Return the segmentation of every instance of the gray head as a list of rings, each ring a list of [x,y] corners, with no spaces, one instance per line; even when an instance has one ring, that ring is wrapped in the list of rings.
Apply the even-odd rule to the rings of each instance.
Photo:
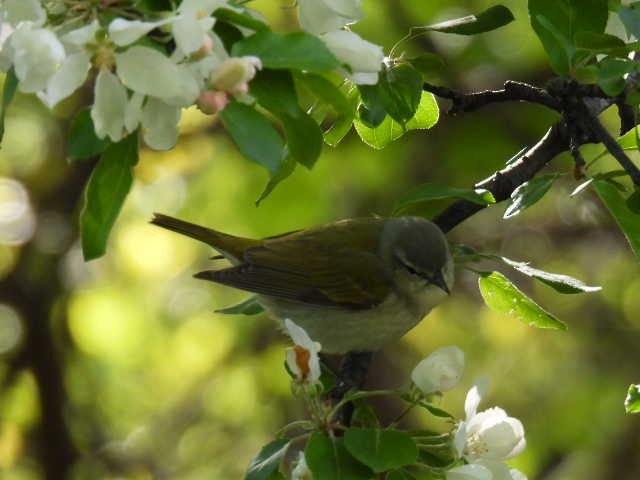
[[[386,265],[389,265],[392,271],[403,269],[413,275],[439,287],[448,293],[452,283],[451,272],[452,263],[446,238],[437,225],[423,218],[406,216],[386,219],[383,230],[380,247],[380,254]]]

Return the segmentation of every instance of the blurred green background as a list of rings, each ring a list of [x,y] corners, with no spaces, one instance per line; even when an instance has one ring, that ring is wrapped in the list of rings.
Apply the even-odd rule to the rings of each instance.
[[[241,158],[216,119],[191,110],[183,113],[181,141],[172,152],[143,151],[134,187],[114,228],[106,257],[84,264],[75,233],[82,188],[92,164],[66,164],[64,141],[70,116],[82,101],[81,95],[50,113],[35,98],[20,96],[8,112],[6,135],[0,155],[0,478],[8,480],[54,479],[59,466],[74,463],[69,479],[149,479],[206,480],[240,478],[250,459],[284,422],[304,416],[301,403],[292,398],[283,363],[286,340],[268,316],[240,317],[215,314],[213,309],[244,299],[243,293],[192,278],[192,274],[212,265],[208,248],[146,223],[155,210],[240,235],[264,236],[341,218],[373,214],[389,214],[395,201],[407,190],[425,181],[465,187],[491,174],[523,147],[535,143],[557,117],[539,106],[506,103],[454,118],[446,116],[429,132],[411,133],[381,152],[368,149],[352,132],[337,149],[326,148],[313,172],[300,168],[257,208],[253,205],[268,179],[264,169]],[[486,309],[479,295],[475,276],[460,270],[453,296],[398,343],[377,354],[370,375],[370,387],[406,386],[412,365],[437,347],[454,344],[465,350],[468,368],[461,386],[446,395],[442,405],[461,416],[465,392],[477,375],[488,374],[493,383],[483,409],[497,404],[524,422],[529,446],[512,464],[533,478],[558,480],[635,479],[640,477],[640,417],[625,416],[622,403],[629,383],[640,381],[640,268],[618,229],[590,190],[569,198],[576,185],[569,156],[557,158],[550,168],[565,174],[541,203],[513,219],[501,220],[504,204],[487,209],[452,231],[450,238],[555,272],[568,273],[604,289],[592,295],[565,296],[510,274],[526,292],[569,324],[569,332],[537,330]],[[528,22],[526,1],[504,1],[518,19],[507,27],[475,38],[433,34],[413,44],[446,57],[445,70],[429,81],[468,91],[500,86],[507,78],[541,85],[551,76],[543,51]],[[480,11],[491,4],[483,1],[364,1],[367,16],[354,30],[388,50],[413,25],[423,25]],[[252,1],[280,30],[295,29],[295,12],[289,1]],[[405,425],[446,427],[430,418],[416,414]],[[401,405],[377,402],[381,417],[392,418]],[[586,147],[585,157],[592,158],[602,148]]]

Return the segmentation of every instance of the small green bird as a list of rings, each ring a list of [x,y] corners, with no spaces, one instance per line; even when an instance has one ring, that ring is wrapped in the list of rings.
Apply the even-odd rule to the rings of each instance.
[[[288,317],[304,329],[314,341],[320,342],[325,353],[372,352],[399,338],[418,323],[429,311],[447,297],[453,284],[453,263],[445,236],[435,224],[422,218],[409,216],[393,218],[374,217],[349,219],[257,240],[234,236],[165,215],[156,213],[151,223],[201,241],[211,246],[232,263],[231,267],[197,273],[197,277],[258,294],[258,301],[281,321]]]

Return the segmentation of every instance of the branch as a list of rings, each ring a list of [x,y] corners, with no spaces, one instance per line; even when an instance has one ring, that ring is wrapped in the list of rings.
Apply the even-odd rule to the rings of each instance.
[[[516,188],[530,179],[557,155],[569,149],[569,141],[563,123],[559,122],[552,126],[541,140],[516,161],[475,185],[476,188],[482,188],[490,191],[498,202],[508,199]],[[435,217],[433,221],[446,233],[465,220],[479,211],[485,208],[485,206],[465,200],[459,200],[452,204]]]
[[[502,90],[488,90],[466,94],[445,87],[433,85],[426,82],[423,83],[423,90],[431,92],[440,97],[450,99],[453,103],[448,113],[452,115],[465,112],[473,111],[490,104],[511,101],[523,101],[540,104],[559,112],[561,111],[561,103],[545,90],[525,83],[512,81],[506,81]]]
[[[603,143],[612,156],[618,161],[630,177],[636,186],[640,186],[640,170],[631,160],[620,145],[603,126],[595,115],[583,104],[581,109],[589,125],[590,129],[599,141]]]

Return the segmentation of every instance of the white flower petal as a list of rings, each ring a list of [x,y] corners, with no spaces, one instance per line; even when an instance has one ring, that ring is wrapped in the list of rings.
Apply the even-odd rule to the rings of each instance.
[[[358,80],[371,84],[374,74],[377,82],[377,74],[381,70],[384,57],[384,53],[382,47],[374,44],[363,39],[358,35],[350,31],[339,30],[324,34],[320,37],[329,49],[341,63],[346,64],[350,67],[352,73],[347,75],[354,81]],[[360,74],[370,74],[363,76]]]
[[[8,23],[15,26],[22,22],[31,22],[36,26],[42,26],[45,22],[47,17],[46,12],[42,6],[40,0],[4,0],[2,7],[2,13]]]
[[[510,472],[510,468],[505,464],[499,461],[491,460],[479,460],[473,463],[480,465],[484,467],[491,472],[492,476],[492,480],[512,480]]]
[[[453,446],[456,453],[456,458],[461,458],[465,448],[467,441],[467,426],[464,421],[460,422],[456,431],[453,442]]]
[[[475,415],[482,398],[485,394],[488,387],[488,381],[487,377],[480,377],[475,380],[473,387],[468,391],[465,401],[464,407],[466,416],[466,420],[469,421],[471,417]]]
[[[294,468],[291,473],[291,480],[312,480],[312,474],[308,467],[304,453],[301,450],[298,454],[298,459]]]
[[[50,79],[60,67],[65,59],[65,49],[54,33],[45,29],[32,29],[31,23],[23,23],[16,29],[10,39],[13,50],[13,64],[20,83],[19,87],[22,92],[33,93],[44,89]]]
[[[216,21],[213,17],[207,17],[200,19],[185,16],[181,16],[172,22],[172,33],[177,46],[185,55],[189,55],[194,52],[200,49],[205,41],[207,34],[211,29]]]
[[[310,351],[319,351],[320,349],[318,343],[313,341],[302,327],[299,326],[289,319],[284,319],[285,326],[292,340],[295,344],[303,347]]]
[[[69,96],[84,83],[90,68],[90,56],[85,52],[78,52],[67,57],[58,71],[49,79],[44,97],[45,102],[50,108],[54,107],[57,103]]]
[[[411,374],[411,379],[422,392],[426,394],[438,391],[448,390],[454,387],[459,383],[464,371],[464,352],[459,348],[454,346],[440,348],[436,350],[430,355],[419,362],[413,370]]]
[[[363,17],[363,13],[361,7],[361,0],[299,0],[299,22],[303,30],[316,34],[321,34],[338,30],[349,24],[354,23]]]
[[[148,47],[134,46],[123,53],[117,54],[116,59],[117,73],[123,84],[133,91],[158,98],[173,106],[188,106],[194,103],[199,94],[199,87],[195,78],[187,67],[173,63],[161,53]]]
[[[521,471],[517,469],[513,468],[511,468],[509,474],[510,472],[510,480],[527,480],[527,476]]]
[[[490,471],[483,466],[476,464],[469,464],[456,467],[447,471],[446,474],[446,480],[492,480],[492,475]]]
[[[96,133],[99,138],[103,138],[108,137],[115,142],[119,141],[123,137],[125,112],[128,100],[127,93],[125,88],[117,77],[107,69],[103,67],[100,71],[97,77],[95,87],[94,103],[91,109],[91,117],[94,123]]]
[[[168,23],[173,20],[171,18],[155,22],[145,22],[137,20],[128,20],[120,18],[116,18],[110,23],[108,28],[110,37],[116,45],[123,46],[129,45],[148,33],[153,29]]]
[[[142,109],[145,98],[144,94],[137,93],[133,93],[126,106],[125,113],[124,123],[125,129],[129,132],[133,132],[138,126],[142,120]]]
[[[169,150],[175,146],[179,133],[177,124],[180,118],[181,108],[169,105],[156,98],[148,98],[146,103],[143,108],[142,115],[143,137],[146,144],[154,150]]]
[[[62,42],[67,46],[79,48],[96,41],[96,34],[100,28],[98,21],[94,19],[90,24],[68,32],[61,37]]]

